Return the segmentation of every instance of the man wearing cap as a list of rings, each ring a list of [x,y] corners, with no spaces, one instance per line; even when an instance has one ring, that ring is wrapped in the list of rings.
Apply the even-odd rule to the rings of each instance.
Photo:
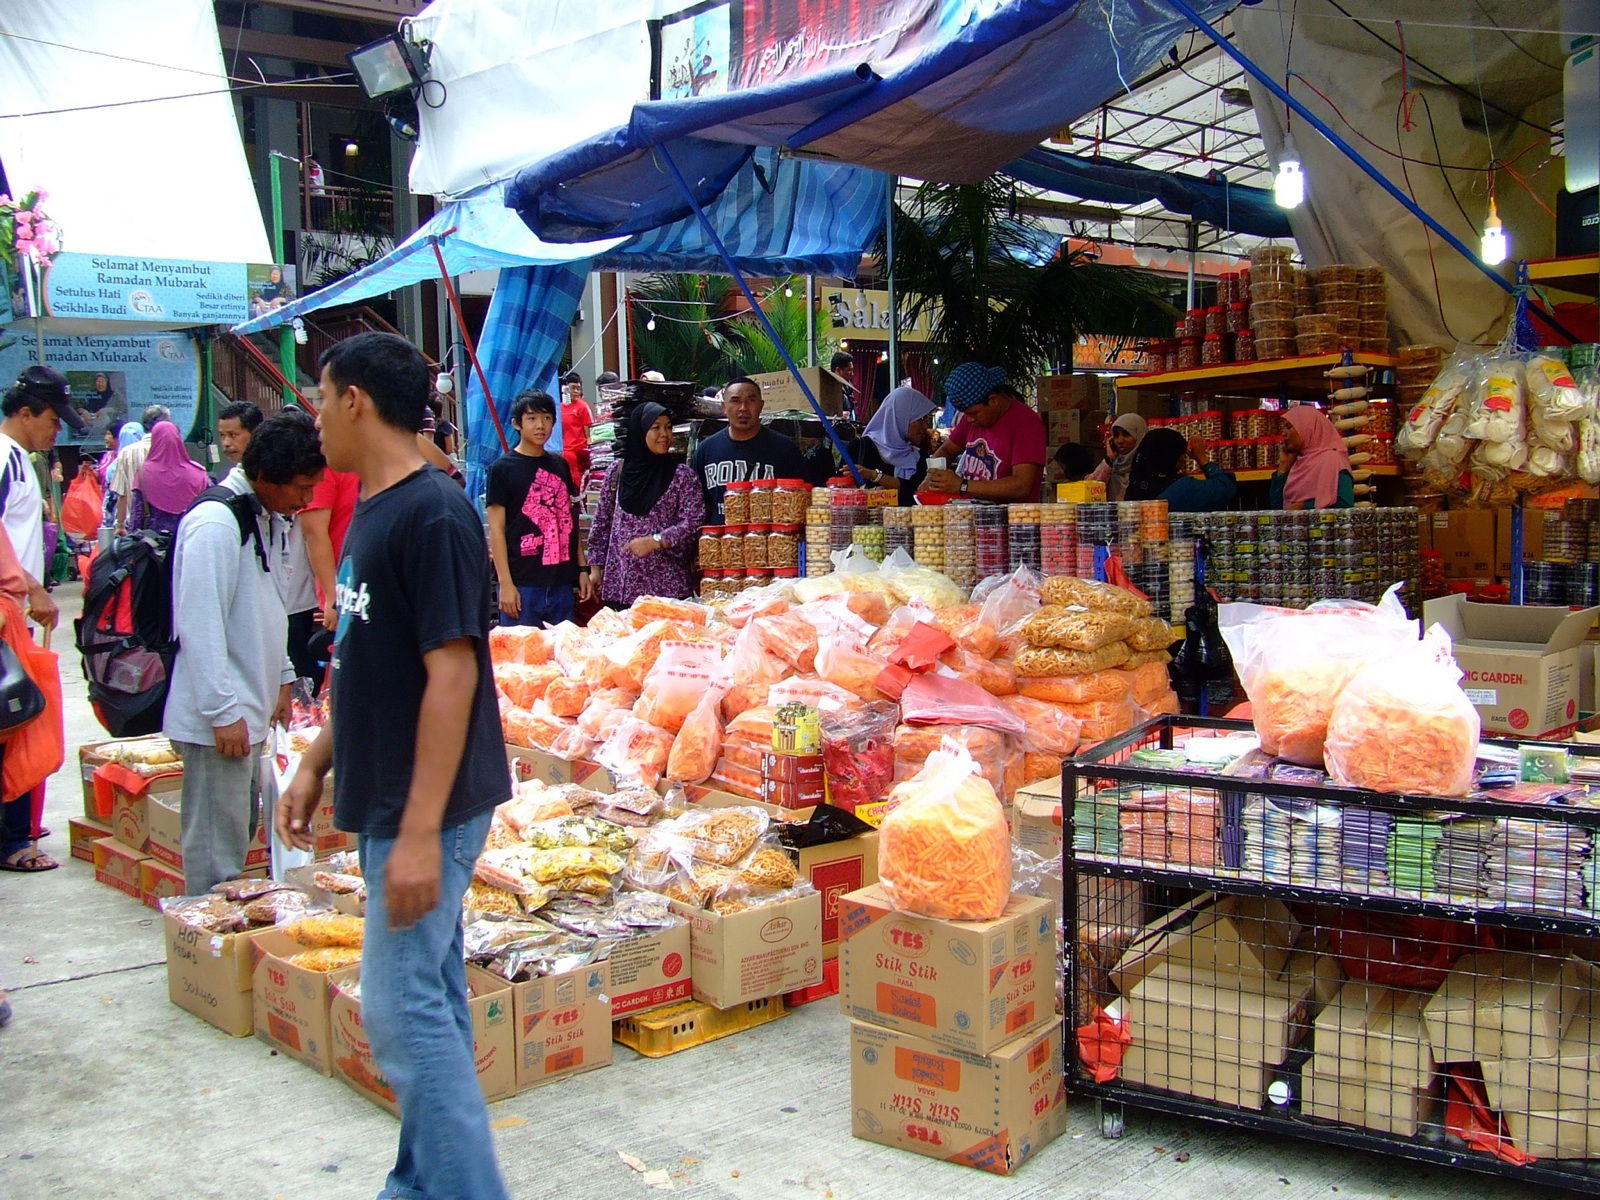
[[[38,477],[29,459],[30,453],[47,453],[53,446],[64,421],[80,437],[89,427],[71,403],[69,382],[63,374],[51,368],[37,365],[25,369],[0,403],[0,520],[28,579],[27,615],[45,629],[53,628],[58,618],[57,607],[41,583],[45,573],[43,522],[43,496]]]
[[[932,492],[955,493],[974,499],[1005,503],[1038,503],[1048,442],[1043,420],[1006,381],[1005,369],[967,361],[954,369],[945,381],[946,398],[961,415],[952,432],[935,453],[955,460],[954,469],[929,470],[922,489]]]

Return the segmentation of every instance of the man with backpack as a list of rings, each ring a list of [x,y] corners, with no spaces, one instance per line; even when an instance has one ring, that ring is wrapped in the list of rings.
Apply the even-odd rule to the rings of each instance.
[[[181,817],[186,893],[196,895],[241,872],[255,823],[260,759],[270,722],[287,714],[294,669],[286,653],[287,615],[279,580],[292,570],[283,519],[304,507],[326,464],[312,423],[282,414],[266,419],[255,431],[240,463],[217,486],[202,493],[181,520],[172,553],[172,627],[179,639],[162,725],[184,765]]]

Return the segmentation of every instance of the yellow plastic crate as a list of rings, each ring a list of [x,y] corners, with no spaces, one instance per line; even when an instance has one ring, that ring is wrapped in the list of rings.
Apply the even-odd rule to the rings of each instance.
[[[684,1001],[619,1020],[614,1025],[614,1039],[648,1057],[663,1057],[766,1024],[787,1015],[782,999],[775,996],[750,1001],[729,1009],[718,1009],[699,1001]]]

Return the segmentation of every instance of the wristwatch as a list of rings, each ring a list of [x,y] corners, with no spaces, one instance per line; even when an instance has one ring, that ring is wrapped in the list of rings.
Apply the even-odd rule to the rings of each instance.
[[[959,493],[966,496],[969,492],[969,480],[963,478],[960,483]]]
[[[651,535],[658,548],[663,549],[665,548],[665,543],[661,534],[657,533],[652,535]]]

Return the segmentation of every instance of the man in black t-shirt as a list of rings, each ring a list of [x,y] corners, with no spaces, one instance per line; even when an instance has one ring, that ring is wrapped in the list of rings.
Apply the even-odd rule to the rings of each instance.
[[[592,585],[584,566],[581,543],[577,536],[576,489],[564,456],[550,454],[544,449],[556,421],[555,400],[542,390],[530,389],[516,396],[510,418],[520,437],[519,442],[488,469],[486,500],[490,550],[499,580],[499,605],[503,622],[535,626],[554,625],[573,619],[575,585],[586,600]]]
[[[760,425],[763,401],[759,384],[745,376],[732,380],[723,391],[723,406],[729,427],[700,443],[690,462],[705,491],[707,524],[723,523],[723,500],[728,483],[777,478],[804,479],[805,465],[795,441]]]
[[[424,461],[417,438],[428,391],[428,366],[414,347],[394,334],[364,333],[337,343],[321,356],[322,446],[332,468],[359,476],[362,495],[344,543],[334,597],[338,615],[332,677],[332,716],[277,805],[276,830],[285,843],[310,850],[308,826],[329,769],[338,762],[333,820],[339,829],[356,833],[368,897],[361,969],[363,1023],[379,1066],[393,1088],[401,1110],[398,1154],[384,1196],[470,1196],[477,1200],[510,1200],[497,1165],[476,1069],[464,966],[461,904],[497,804],[510,797],[510,785],[488,652],[488,558],[477,514],[459,486]]]

